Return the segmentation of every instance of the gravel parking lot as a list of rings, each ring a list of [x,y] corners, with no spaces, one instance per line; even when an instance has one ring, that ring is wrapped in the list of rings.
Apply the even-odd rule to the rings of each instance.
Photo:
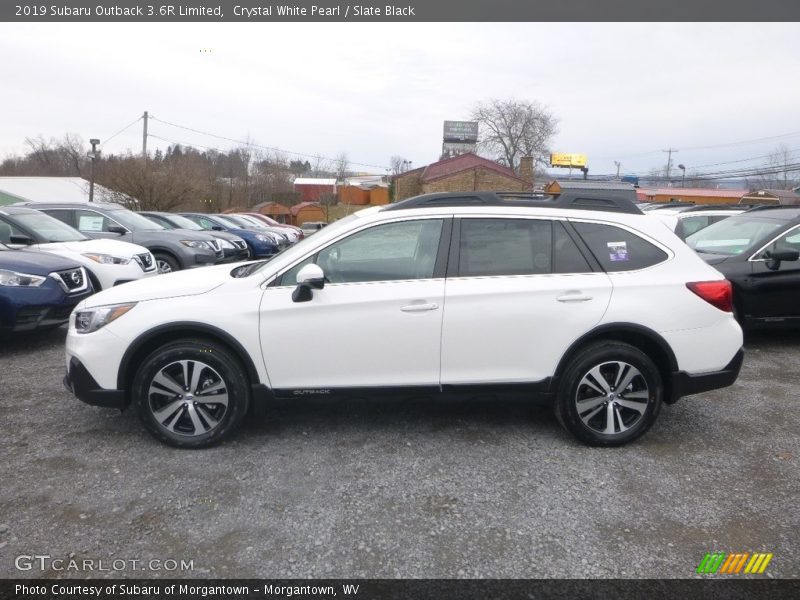
[[[706,551],[774,552],[767,577],[800,577],[800,481],[800,414],[797,391],[800,380],[800,333],[748,335],[745,365],[737,385],[666,406],[653,429],[641,441],[617,450],[582,447],[560,428],[550,412],[517,402],[480,399],[457,401],[355,399],[345,402],[319,402],[270,409],[268,422],[251,425],[230,442],[205,451],[179,451],[157,443],[144,431],[135,415],[85,406],[62,388],[64,330],[0,345],[0,577],[144,576],[149,577],[497,577],[691,577]],[[133,570],[95,573],[15,568],[15,557],[21,554],[107,561],[192,560],[193,571]]]

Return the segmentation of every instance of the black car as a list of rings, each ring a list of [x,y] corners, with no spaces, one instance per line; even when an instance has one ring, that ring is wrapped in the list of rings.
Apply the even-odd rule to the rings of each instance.
[[[734,312],[741,325],[748,327],[784,326],[800,325],[800,208],[764,205],[725,219],[698,231],[686,239],[686,243],[710,264],[719,270],[731,281],[734,291]]]

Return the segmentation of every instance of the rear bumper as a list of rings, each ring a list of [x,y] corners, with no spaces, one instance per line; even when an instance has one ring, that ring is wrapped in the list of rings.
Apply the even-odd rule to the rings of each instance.
[[[71,357],[66,374],[63,380],[64,386],[79,399],[87,404],[102,407],[124,409],[126,405],[124,390],[108,390],[101,387],[77,358]]]
[[[740,372],[744,356],[744,348],[738,351],[734,357],[722,370],[718,371],[693,375],[680,370],[672,374],[672,383],[669,403],[675,402],[681,397],[704,392],[729,386],[735,382]]]

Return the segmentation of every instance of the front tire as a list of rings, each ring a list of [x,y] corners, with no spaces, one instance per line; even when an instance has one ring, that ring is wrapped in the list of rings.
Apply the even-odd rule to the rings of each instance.
[[[249,392],[247,375],[237,358],[226,348],[214,342],[195,339],[188,339],[170,343],[153,352],[143,361],[134,378],[132,388],[132,401],[145,427],[157,439],[172,446],[186,448],[202,448],[215,444],[239,428],[249,404]]]
[[[180,266],[177,260],[168,254],[160,253],[154,253],[154,257],[156,261],[158,273],[163,274],[181,270]]]
[[[576,355],[570,362],[565,370],[559,387],[555,410],[559,422],[580,441],[593,446],[619,446],[634,440],[644,434],[653,424],[660,410],[664,394],[662,378],[654,362],[639,349],[621,342],[604,342],[591,345]]]

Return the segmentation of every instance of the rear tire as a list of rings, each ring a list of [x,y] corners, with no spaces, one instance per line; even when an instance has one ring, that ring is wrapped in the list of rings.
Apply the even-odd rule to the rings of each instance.
[[[652,426],[660,411],[664,393],[662,378],[654,362],[638,348],[621,342],[601,342],[589,346],[580,352],[570,361],[561,378],[555,408],[556,417],[564,428],[584,443],[595,446],[620,446],[636,439],[642,435]]]
[[[228,349],[214,342],[197,339],[186,339],[167,344],[150,354],[142,363],[134,377],[132,388],[132,401],[145,427],[157,439],[172,446],[184,448],[203,448],[217,443],[237,429],[248,410],[250,400],[247,374],[238,360]]]

